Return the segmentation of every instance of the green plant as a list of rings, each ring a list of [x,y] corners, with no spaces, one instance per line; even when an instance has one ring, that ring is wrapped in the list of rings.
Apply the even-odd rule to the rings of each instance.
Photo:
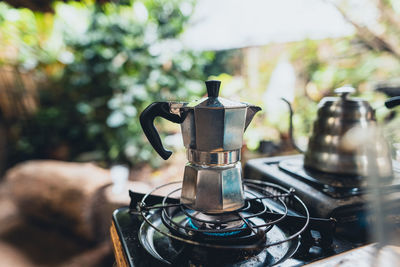
[[[213,58],[213,52],[193,52],[185,50],[178,38],[186,23],[193,7],[193,2],[178,0],[138,0],[122,5],[112,4],[83,6],[89,17],[86,31],[80,34],[69,31],[68,25],[61,29],[65,40],[63,51],[66,58],[61,74],[54,76],[48,87],[40,91],[40,108],[35,116],[28,122],[21,126],[15,142],[14,160],[32,157],[57,157],[67,159],[95,160],[107,163],[122,162],[134,164],[155,159],[151,148],[143,135],[138,119],[140,112],[149,104],[154,101],[192,98],[204,92],[203,81],[206,77],[203,69]]]

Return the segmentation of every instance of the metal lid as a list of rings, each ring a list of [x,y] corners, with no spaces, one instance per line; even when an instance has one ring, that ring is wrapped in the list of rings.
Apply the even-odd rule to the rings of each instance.
[[[331,118],[335,118],[339,119],[341,123],[339,128],[343,126],[340,126],[347,121],[353,122],[363,120],[375,120],[374,111],[368,102],[364,100],[359,98],[349,97],[348,95],[356,91],[352,86],[345,86],[335,89],[335,93],[339,94],[339,97],[327,97],[323,98],[319,104],[318,116],[318,120],[324,121]]]
[[[229,100],[218,96],[221,82],[217,80],[210,80],[205,82],[207,90],[208,96],[199,100],[193,101],[189,103],[184,107],[191,108],[203,108],[208,109],[206,108],[215,109],[227,109],[244,108],[250,105],[246,103]]]
[[[353,97],[350,98],[349,95],[355,92],[356,92],[355,88],[349,85],[344,85],[346,86],[340,87],[335,89],[334,92],[340,96],[338,97],[324,97],[319,104],[320,107],[326,106],[330,106],[333,104],[342,106],[343,108],[350,107],[348,108],[353,108],[361,106],[368,108],[370,107],[369,102],[359,98]]]

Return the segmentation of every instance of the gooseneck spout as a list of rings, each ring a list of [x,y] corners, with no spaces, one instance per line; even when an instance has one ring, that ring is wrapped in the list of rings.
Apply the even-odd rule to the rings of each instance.
[[[245,124],[244,132],[247,128],[256,113],[261,110],[261,108],[257,106],[251,105],[250,104],[247,108]]]
[[[305,153],[305,150],[302,149],[298,146],[297,145],[294,139],[293,132],[293,114],[294,114],[291,103],[286,99],[284,98],[280,98],[288,105],[289,111],[289,130],[288,135],[289,133],[289,138],[293,148],[297,150],[299,152],[303,154]]]

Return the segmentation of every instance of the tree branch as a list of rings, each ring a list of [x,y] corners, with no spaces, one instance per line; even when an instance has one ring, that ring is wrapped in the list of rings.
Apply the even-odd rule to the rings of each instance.
[[[368,46],[372,49],[378,51],[385,51],[391,54],[400,60],[400,50],[399,45],[394,43],[393,39],[392,39],[387,36],[383,35],[379,35],[375,33],[368,28],[359,24],[349,17],[344,11],[344,10],[334,3],[330,1],[327,1],[331,4],[340,12],[344,19],[355,27],[357,36]]]

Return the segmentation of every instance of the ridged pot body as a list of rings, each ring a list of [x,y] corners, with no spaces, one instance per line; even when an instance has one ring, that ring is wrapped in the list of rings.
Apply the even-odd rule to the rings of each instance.
[[[320,103],[317,118],[314,123],[312,133],[305,156],[305,167],[324,172],[343,175],[368,176],[373,165],[377,175],[385,177],[391,176],[392,172],[392,163],[387,143],[383,140],[365,140],[364,135],[377,128],[377,124],[374,112],[369,103],[363,100],[355,98],[349,99],[345,97],[326,97]],[[353,141],[347,137],[346,143],[344,139],[351,129],[358,129],[357,132],[360,136],[356,136],[352,135]],[[357,143],[358,137],[363,138],[361,144],[351,145]]]

